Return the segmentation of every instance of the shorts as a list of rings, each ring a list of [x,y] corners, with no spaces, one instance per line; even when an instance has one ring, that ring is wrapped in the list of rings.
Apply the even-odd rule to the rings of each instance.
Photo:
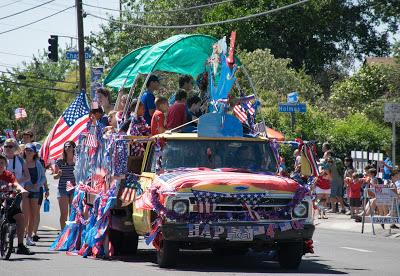
[[[41,206],[43,201],[43,197],[44,191],[43,187],[40,187],[40,194],[38,202],[38,205]]]
[[[361,200],[358,198],[350,198],[350,202],[348,203],[350,203],[350,207],[361,207]]]
[[[331,188],[331,190],[330,197],[334,198],[339,197],[343,197],[343,186],[339,184],[336,184],[336,185],[332,183]]]
[[[326,194],[330,195],[331,193],[331,189],[323,189],[317,186],[315,189],[316,194]]]
[[[39,192],[35,192],[29,191],[28,198],[31,199],[39,199],[40,197],[40,190]]]
[[[22,211],[20,207],[13,207],[9,209],[7,213],[7,220],[11,223],[16,223],[15,219],[14,218],[15,215],[22,213]]]
[[[65,190],[67,189],[58,189],[57,198],[65,197],[65,196],[69,197],[73,197],[74,193],[75,190],[67,191]]]

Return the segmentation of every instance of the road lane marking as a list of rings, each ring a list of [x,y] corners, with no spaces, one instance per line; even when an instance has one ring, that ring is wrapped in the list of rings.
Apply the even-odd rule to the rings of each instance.
[[[368,250],[364,249],[361,249],[349,247],[341,247],[339,248],[345,249],[352,250],[360,252],[368,253],[372,253],[373,251]]]
[[[40,226],[43,228],[49,230],[55,231],[59,231],[59,229],[53,227],[47,226]]]

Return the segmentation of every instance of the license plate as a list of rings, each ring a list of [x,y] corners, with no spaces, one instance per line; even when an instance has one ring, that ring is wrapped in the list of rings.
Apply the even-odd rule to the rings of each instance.
[[[252,227],[227,227],[227,240],[234,241],[253,241],[254,233]]]

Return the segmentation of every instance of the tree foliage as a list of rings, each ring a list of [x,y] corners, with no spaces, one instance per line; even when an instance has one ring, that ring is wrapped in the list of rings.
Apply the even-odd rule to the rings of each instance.
[[[76,95],[53,91],[46,88],[56,88],[58,84],[57,80],[64,80],[66,73],[70,70],[71,66],[70,62],[61,58],[58,63],[52,63],[47,61],[47,56],[43,53],[31,62],[26,64],[24,69],[19,68],[15,68],[1,75],[0,80],[0,98],[1,102],[0,111],[0,132],[6,128],[19,129],[30,129],[34,131],[37,139],[41,139],[46,136],[49,130],[67,106]],[[19,107],[24,107],[29,117],[20,121],[16,121],[14,115],[14,110]],[[65,87],[57,87],[67,90],[77,91],[75,84],[70,83]]]
[[[104,25],[100,33],[90,38],[92,43],[104,49],[104,54],[109,57],[112,63],[118,58],[139,46],[153,43],[177,33],[199,32],[219,37],[227,35],[233,30],[237,31],[237,42],[240,49],[250,51],[269,48],[274,56],[281,58],[290,58],[292,68],[303,69],[314,76],[318,76],[330,68],[334,68],[340,62],[357,58],[361,58],[365,55],[375,55],[380,56],[389,54],[391,49],[389,38],[389,34],[396,32],[399,22],[399,17],[393,10],[399,9],[398,1],[394,0],[315,0],[292,8],[249,20],[215,26],[192,29],[149,29],[130,26],[129,23],[156,25],[183,25],[218,21],[240,17],[261,12],[294,3],[294,0],[259,0],[255,1],[237,0],[206,8],[171,12],[164,12],[173,9],[180,9],[208,3],[208,0],[124,0],[126,10],[122,15],[123,24],[114,22]],[[388,27],[385,31],[378,31],[378,25],[387,23]],[[331,77],[329,73],[320,79]]]
[[[400,82],[398,78],[400,71],[400,66],[396,65],[364,65],[357,73],[341,82],[336,83],[332,89],[332,94],[330,97],[330,104],[333,115],[334,114],[341,117],[358,112],[362,112],[369,115],[369,118],[383,122],[383,108],[384,102],[400,99],[400,96],[398,92],[400,88]]]

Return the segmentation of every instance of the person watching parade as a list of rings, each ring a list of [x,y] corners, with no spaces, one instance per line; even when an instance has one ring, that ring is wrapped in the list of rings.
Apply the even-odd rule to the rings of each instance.
[[[8,160],[5,156],[1,154],[0,157],[0,192],[1,198],[10,198],[14,193],[16,191],[23,194],[23,199],[28,193],[18,182],[18,181],[11,171],[6,170]],[[9,220],[16,223],[16,231],[17,235],[18,245],[16,253],[26,255],[33,255],[34,253],[29,250],[24,244],[23,241],[25,229],[26,227],[24,214],[19,206],[15,204],[8,212]]]
[[[56,161],[54,179],[59,179],[58,188],[58,194],[57,196],[59,204],[60,212],[60,224],[62,230],[64,228],[69,214],[69,209],[72,202],[74,192],[73,188],[76,184],[74,172],[75,162],[75,150],[76,144],[72,141],[68,141],[64,143],[62,156]]]
[[[28,197],[28,201],[29,203],[27,211],[25,214],[27,222],[27,231],[26,244],[29,246],[37,245],[34,242],[33,237],[34,231],[40,215],[40,209],[41,201],[43,201],[43,192],[46,181],[45,170],[39,160],[37,150],[33,144],[29,143],[25,145],[23,156],[29,171],[30,177],[30,181],[24,183],[24,188],[29,192]],[[48,197],[48,187],[46,193]]]

